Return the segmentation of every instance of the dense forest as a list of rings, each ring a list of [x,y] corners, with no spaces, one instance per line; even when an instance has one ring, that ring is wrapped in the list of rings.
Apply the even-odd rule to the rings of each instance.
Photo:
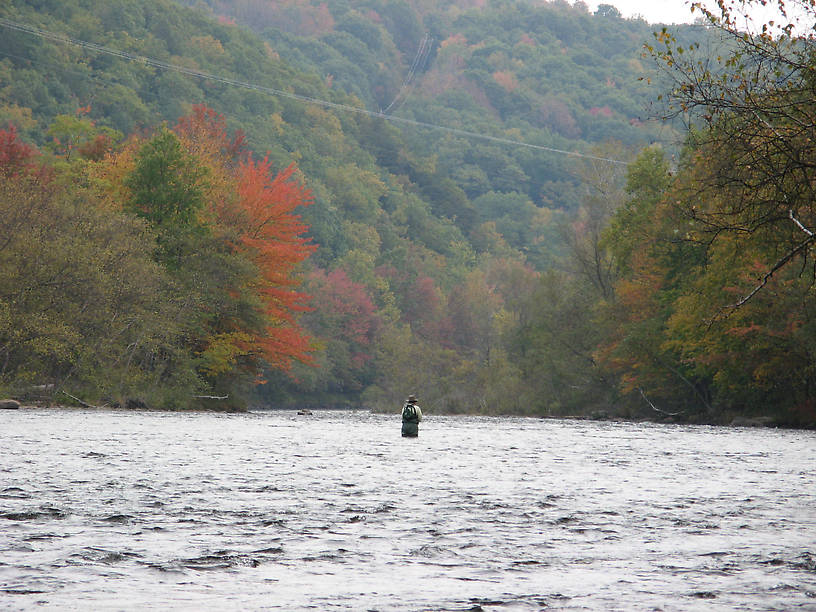
[[[736,29],[732,13],[702,13],[698,24],[668,28],[622,17],[613,6],[553,1],[216,0],[176,1],[15,0],[0,7],[0,393],[27,399],[137,407],[242,409],[247,406],[362,406],[391,411],[409,392],[418,394],[426,411],[540,415],[583,415],[721,423],[744,417],[765,417],[782,425],[816,423],[816,347],[813,244],[813,56],[806,41],[780,23],[750,35]]]

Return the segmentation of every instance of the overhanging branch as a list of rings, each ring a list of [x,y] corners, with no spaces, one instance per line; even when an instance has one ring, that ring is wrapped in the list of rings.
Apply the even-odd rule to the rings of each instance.
[[[747,295],[734,304],[722,308],[720,312],[725,311],[732,312],[746,303],[752,298],[768,283],[775,273],[783,267],[799,254],[806,250],[812,243],[816,242],[816,235],[799,221],[794,215],[792,210],[789,210],[789,218],[809,237],[791,250],[783,257],[777,261],[774,265],[763,277],[760,283]],[[718,319],[715,316],[714,320]]]

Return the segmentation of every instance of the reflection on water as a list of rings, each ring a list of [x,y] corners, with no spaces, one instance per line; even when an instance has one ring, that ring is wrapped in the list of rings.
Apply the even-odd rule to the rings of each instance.
[[[438,610],[723,610],[816,609],[816,435],[812,432],[466,417],[426,417],[418,439],[401,438],[399,417],[356,412],[316,412],[308,417],[279,411],[236,415],[23,410],[0,413],[0,609]]]

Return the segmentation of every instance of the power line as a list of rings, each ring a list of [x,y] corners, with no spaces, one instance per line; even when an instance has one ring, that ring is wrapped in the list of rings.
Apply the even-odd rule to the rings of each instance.
[[[33,26],[0,17],[0,25],[7,28],[57,42],[81,47],[93,51],[110,55],[161,69],[173,71],[190,76],[299,101],[309,103],[336,110],[360,114],[396,123],[442,131],[470,138],[476,138],[506,145],[523,147],[563,155],[623,165],[629,165],[625,161],[533,144],[507,138],[492,136],[475,132],[390,115],[344,104],[336,103],[291,92],[267,87],[169,63],[153,58],[134,54],[44,30]]]

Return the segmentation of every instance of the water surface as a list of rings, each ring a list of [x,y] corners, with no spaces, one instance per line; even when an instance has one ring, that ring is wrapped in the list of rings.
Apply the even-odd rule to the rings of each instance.
[[[816,610],[816,434],[809,432],[524,419],[425,416],[418,439],[401,439],[399,417],[361,412],[316,412],[308,417],[289,412],[261,412],[237,415],[40,410],[0,411],[0,609],[191,610],[684,610]]]

